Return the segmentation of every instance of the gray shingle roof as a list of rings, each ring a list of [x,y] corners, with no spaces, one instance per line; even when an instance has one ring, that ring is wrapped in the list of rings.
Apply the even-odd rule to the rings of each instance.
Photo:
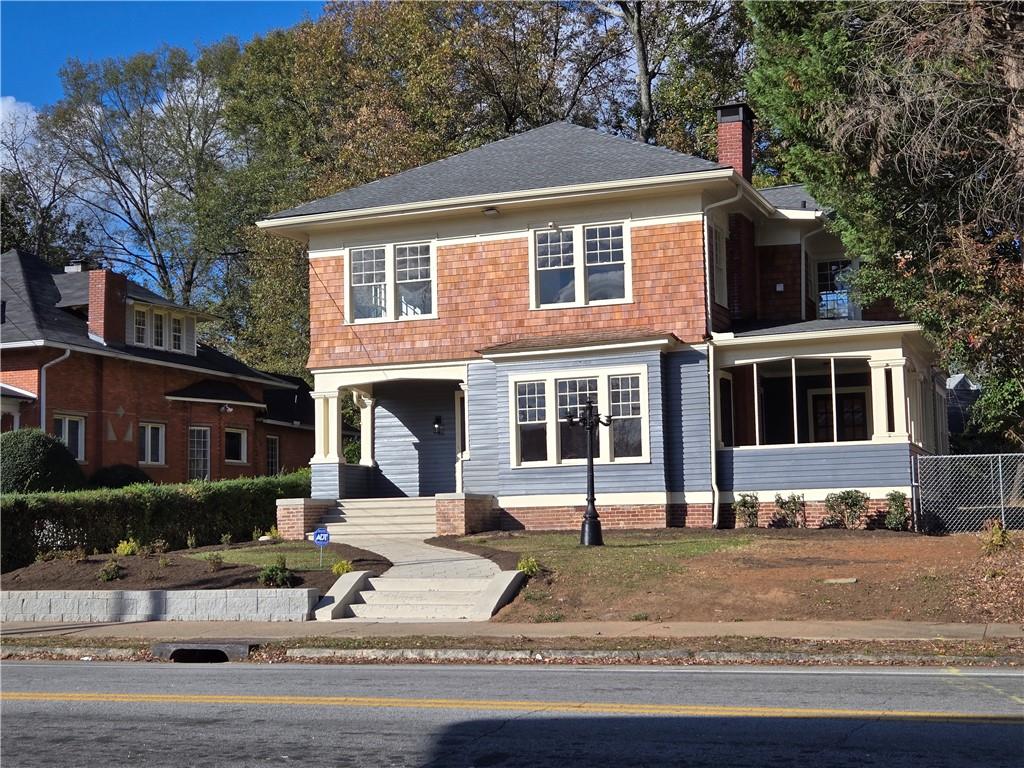
[[[803,209],[815,211],[824,210],[810,194],[802,184],[791,184],[757,190],[776,208],[787,209]]]
[[[562,122],[556,122],[456,155],[283,211],[270,215],[268,220],[304,215],[357,210],[378,207],[582,184],[635,179],[718,169],[727,167],[707,160]]]
[[[88,305],[88,293],[89,271],[68,273],[57,273],[52,276],[60,294],[60,300],[57,304],[58,308],[81,306]],[[178,308],[188,311],[195,311],[177,304],[135,282],[128,281],[127,294],[129,298],[144,303],[173,308]]]
[[[831,319],[818,319],[807,321],[760,326],[741,331],[737,331],[733,334],[738,338],[752,337],[779,334],[815,332],[820,331],[867,328],[907,325],[910,321],[868,320]]]

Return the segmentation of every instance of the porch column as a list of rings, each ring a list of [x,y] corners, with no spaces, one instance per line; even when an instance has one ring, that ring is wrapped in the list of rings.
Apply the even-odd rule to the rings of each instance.
[[[340,449],[340,430],[339,389],[322,391],[315,391],[311,393],[314,403],[315,442],[313,456],[310,461],[312,475],[311,482],[311,494],[314,499],[338,500],[342,496],[340,465],[344,461]]]
[[[906,358],[869,360],[871,379],[872,405],[872,425],[875,440],[881,438],[900,442],[908,440],[908,405],[906,397],[905,376]],[[886,383],[886,371],[891,371],[893,414],[893,428],[891,433],[888,428],[888,393]]]
[[[374,454],[374,437],[375,433],[374,414],[375,400],[367,391],[352,389],[353,401],[360,413],[360,465],[371,467],[376,466]]]

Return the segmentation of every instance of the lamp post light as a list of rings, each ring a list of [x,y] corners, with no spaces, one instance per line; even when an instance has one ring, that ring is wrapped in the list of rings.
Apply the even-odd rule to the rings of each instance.
[[[594,442],[599,426],[610,426],[610,417],[599,415],[593,402],[588,399],[582,416],[568,416],[567,420],[570,425],[581,425],[587,432],[587,504],[582,523],[581,529],[580,544],[584,546],[603,546],[603,539],[601,525],[595,503],[594,478]]]

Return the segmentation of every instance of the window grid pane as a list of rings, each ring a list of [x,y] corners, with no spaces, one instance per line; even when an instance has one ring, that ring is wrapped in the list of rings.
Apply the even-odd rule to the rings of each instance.
[[[846,277],[850,264],[850,260],[833,260],[829,261],[818,262],[817,266],[818,302],[818,318],[826,319],[849,318],[849,293]]]
[[[430,249],[429,244],[416,244],[418,245],[397,246],[395,250],[396,260],[396,279],[398,283],[431,280]]]
[[[154,322],[153,327],[153,334],[154,338],[153,342],[154,346],[164,346],[164,316],[159,314],[154,314],[153,318]]]
[[[525,382],[517,384],[517,420],[519,424],[542,423],[546,422],[546,395],[544,382]]]
[[[276,475],[279,471],[279,445],[277,436],[268,436],[266,440],[267,472],[268,475]]]
[[[146,312],[144,311],[136,310],[134,314],[134,339],[136,344],[146,344]]]
[[[614,418],[641,416],[640,383],[640,376],[634,375],[630,376],[610,376],[610,383],[611,415]]]
[[[358,249],[351,251],[351,269],[353,285],[380,285],[385,283],[385,248],[369,248],[367,249]]]
[[[183,347],[183,333],[182,320],[179,318],[172,318],[171,325],[171,333],[172,349],[176,351],[181,351]]]
[[[536,269],[554,269],[573,266],[573,230],[556,231],[538,232],[536,236]]]
[[[556,381],[558,404],[558,420],[564,420],[571,416],[578,417],[582,415],[588,400],[596,405],[598,401],[597,390],[598,392],[597,378],[583,378],[579,379],[565,379]]]
[[[208,480],[210,476],[210,433],[208,428],[189,428],[189,453],[188,476],[189,480]]]
[[[623,236],[623,225],[608,225],[606,226],[589,227],[585,229],[585,261],[587,265],[618,263],[624,262]]]
[[[159,425],[151,425],[149,429],[149,462],[159,464],[163,463],[162,459],[163,449],[163,427]]]

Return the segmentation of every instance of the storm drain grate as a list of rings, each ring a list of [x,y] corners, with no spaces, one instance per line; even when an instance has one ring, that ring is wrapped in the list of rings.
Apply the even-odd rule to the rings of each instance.
[[[234,642],[200,642],[178,643],[158,643],[151,646],[151,652],[157,658],[176,663],[223,663],[231,661],[243,661],[248,659],[251,650],[257,647],[257,643],[244,641]]]

